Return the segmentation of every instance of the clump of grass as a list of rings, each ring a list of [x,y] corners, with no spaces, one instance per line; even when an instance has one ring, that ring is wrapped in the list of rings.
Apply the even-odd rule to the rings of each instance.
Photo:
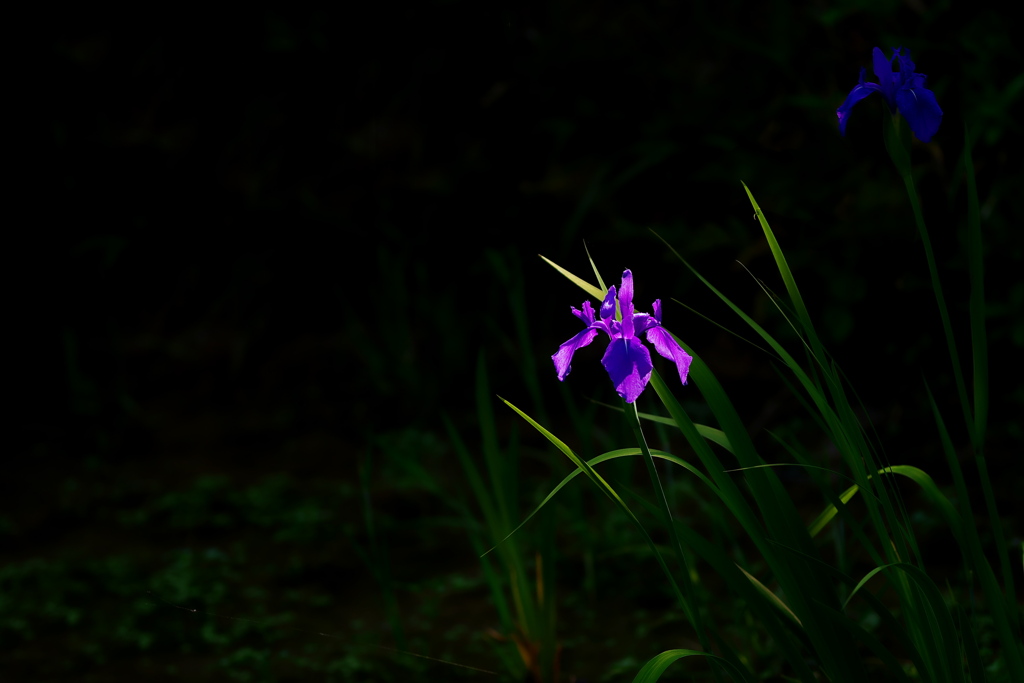
[[[874,680],[957,682],[1024,680],[1024,640],[1010,557],[984,459],[988,405],[988,361],[984,319],[982,240],[969,143],[965,147],[963,166],[967,175],[970,270],[971,389],[966,379],[941,281],[910,172],[908,128],[900,118],[885,126],[886,146],[907,189],[927,260],[974,464],[982,487],[994,550],[983,547],[949,428],[929,388],[928,400],[957,494],[951,501],[923,469],[886,461],[883,445],[858,416],[862,411],[854,388],[822,342],[781,247],[750,190],[744,185],[786,289],[784,297],[765,290],[798,338],[795,348],[787,348],[718,290],[672,248],[679,261],[724,302],[766,346],[784,380],[839,456],[839,464],[818,461],[793,437],[775,436],[791,461],[771,462],[758,450],[723,387],[697,352],[677,338],[692,358],[687,392],[699,391],[716,425],[696,424],[655,369],[649,380],[665,415],[639,413],[634,402],[619,406],[634,436],[634,444],[586,459],[522,409],[503,401],[569,459],[576,469],[555,486],[523,525],[581,473],[635,526],[659,565],[679,609],[694,630],[702,649],[672,649],[650,658],[633,680],[650,683],[683,658],[705,658],[716,680],[754,681],[773,673],[785,680],[856,682]],[[911,481],[934,507],[960,553],[966,585],[942,587],[929,573],[911,516],[893,480],[898,477]],[[677,466],[714,502],[731,538],[714,540],[674,519],[655,460]],[[775,672],[760,670],[750,649],[722,636],[726,629],[713,605],[727,598],[743,602],[781,664]],[[497,445],[491,435],[483,444],[497,506],[483,510],[489,532],[499,541],[494,551],[508,567],[517,567],[515,537],[501,482],[495,480]],[[599,472],[606,461],[639,457],[645,462],[652,486],[651,498],[628,494]],[[804,523],[778,472],[781,466],[805,469],[821,497],[821,513],[809,524]],[[671,425],[685,438],[694,459],[648,447],[643,424]],[[608,291],[591,259],[597,286],[548,261],[572,282],[600,302]],[[729,596],[713,594],[699,576],[710,570],[722,579]],[[490,496],[478,476],[472,485],[481,503]],[[520,582],[514,593],[526,592],[522,569],[512,569]],[[492,435],[491,416],[481,414],[481,426]],[[743,558],[734,549],[744,544],[755,551]],[[869,563],[866,571],[849,561],[853,557]],[[723,454],[740,466],[726,466]]]

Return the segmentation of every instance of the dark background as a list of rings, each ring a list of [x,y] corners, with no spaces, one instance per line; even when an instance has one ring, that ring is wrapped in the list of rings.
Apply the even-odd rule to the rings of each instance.
[[[795,340],[745,267],[777,292],[783,288],[740,181],[748,183],[776,232],[826,342],[860,394],[891,461],[917,465],[948,482],[923,382],[935,393],[965,459],[968,450],[927,270],[905,192],[882,146],[880,97],[858,104],[843,138],[834,113],[877,47],[908,47],[946,114],[933,142],[913,146],[915,174],[968,373],[965,194],[959,162],[969,124],[984,224],[992,390],[989,462],[1011,537],[1020,534],[1022,392],[1018,359],[1024,347],[1021,206],[1010,194],[1020,186],[1022,61],[1007,18],[977,2],[721,2],[382,3],[311,10],[256,7],[237,13],[85,13],[57,18],[32,55],[39,86],[32,168],[42,168],[31,211],[12,221],[10,331],[16,408],[0,513],[0,665],[25,680],[123,680],[134,676],[288,681],[289,665],[246,638],[288,638],[293,652],[316,648],[307,670],[354,680],[386,678],[406,665],[367,646],[392,644],[372,557],[390,557],[394,593],[411,633],[445,629],[453,638],[412,640],[422,652],[497,669],[477,634],[492,621],[485,592],[472,593],[455,607],[423,608],[430,577],[475,576],[475,553],[458,531],[414,530],[442,509],[400,463],[414,457],[454,491],[464,486],[440,419],[443,412],[475,443],[474,372],[483,353],[493,392],[548,416],[556,432],[573,439],[549,357],[579,326],[568,310],[583,294],[537,258],[538,252],[590,280],[584,240],[607,281],[632,268],[641,311],[656,297],[666,302],[666,324],[712,366],[754,433],[803,420],[765,356],[669,301],[674,297],[744,335],[738,322],[648,229],[652,229],[779,338]],[[580,353],[566,385],[575,399],[613,400],[597,346]],[[576,667],[594,681],[633,646],[621,640],[621,651]],[[375,551],[365,523],[367,500],[388,540]],[[516,325],[517,302],[525,302],[526,337]],[[499,409],[501,430],[515,421]],[[543,390],[530,394],[530,372]]]

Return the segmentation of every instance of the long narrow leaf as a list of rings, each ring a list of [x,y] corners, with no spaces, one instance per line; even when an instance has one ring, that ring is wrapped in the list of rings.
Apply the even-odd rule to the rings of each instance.
[[[601,291],[607,292],[608,288],[605,284],[595,263],[588,249],[584,242],[584,247],[589,261],[595,276],[598,282],[598,286]]]
[[[744,189],[759,221],[791,300],[796,310],[801,324],[809,335],[813,335],[813,327],[809,313],[806,307],[784,254],[762,211],[748,186],[742,183]]]
[[[737,565],[740,570],[759,592],[791,619],[796,624],[802,628],[803,626],[800,620],[792,610],[776,595],[772,592],[751,574],[741,567]]]
[[[930,475],[916,467],[903,465],[887,467],[879,470],[878,474],[899,474],[910,479],[919,485],[926,498],[938,507],[954,535],[959,541],[961,524],[960,516],[951,502],[939,489]],[[817,535],[835,516],[837,511],[835,505],[828,505],[810,526],[809,530],[812,536]],[[859,487],[855,484],[843,492],[840,496],[840,500],[845,504],[858,492]]]
[[[1010,604],[1016,604],[1014,575],[1010,568],[1009,555],[984,457],[984,446],[989,406],[989,374],[984,285],[983,246],[978,195],[972,157],[970,138],[965,126],[964,166],[967,183],[968,215],[968,248],[971,285],[970,304],[971,336],[972,347],[975,433],[974,449],[978,459],[977,464],[990,522],[993,530],[1004,585]],[[1022,629],[1021,616],[1016,621],[1018,630]]]
[[[542,255],[538,256],[554,268],[596,300],[600,301],[605,297],[605,292],[595,286],[576,276],[560,266],[556,264]]]
[[[536,515],[554,496],[577,476],[587,472],[583,468],[579,467],[564,477],[545,497],[532,512],[527,515],[521,523],[500,541],[499,545],[513,535]],[[651,448],[651,453],[654,457],[668,461],[684,468],[699,479],[711,490],[721,496],[721,494],[715,485],[701,472],[683,459],[669,453]],[[615,459],[641,455],[640,449],[634,447],[611,451],[595,457],[585,462],[591,469],[602,463]],[[495,548],[491,548],[485,554],[489,553]]]
[[[851,593],[851,598],[865,585],[870,578],[883,571],[889,574],[889,570],[896,570],[906,574],[919,590],[924,599],[925,612],[912,619],[913,623],[926,626],[929,640],[923,644],[928,652],[926,662],[933,676],[939,680],[963,680],[963,669],[959,660],[959,642],[956,636],[956,630],[948,608],[940,592],[928,575],[915,566],[901,562],[876,568],[867,574],[858,584]]]
[[[652,550],[661,568],[668,579],[681,607],[687,609],[688,604],[674,576],[668,567],[661,553],[657,551],[656,545],[640,521],[618,494],[586,461],[580,459],[569,447],[525,413],[504,399],[500,399],[505,403],[543,435],[575,464],[578,468],[583,470],[591,481],[624,512],[641,534],[648,545]]]
[[[988,386],[989,382],[984,284],[983,247],[978,195],[971,151],[970,137],[965,128],[964,165],[967,184],[968,214],[968,240],[969,268],[971,285],[970,302],[971,335],[974,378],[974,407],[976,451],[980,451],[985,437],[988,413]]]
[[[727,660],[710,653],[684,649],[677,649],[664,652],[649,660],[633,680],[633,683],[653,683],[659,680],[664,671],[675,662],[691,656],[704,657],[721,662],[732,674],[735,681],[753,681],[747,673]]]
[[[1024,648],[1021,644],[1020,621],[1020,609],[1015,600],[1011,602],[1006,592],[1013,584],[1007,584],[1002,590],[996,580],[995,575],[982,549],[978,535],[969,512],[969,501],[966,497],[966,486],[961,475],[957,476],[959,471],[956,452],[933,397],[929,390],[929,398],[936,421],[943,450],[954,474],[954,480],[965,509],[963,531],[965,550],[988,601],[996,632],[1001,642],[1006,665],[1013,681],[1024,681]]]
[[[717,444],[732,454],[732,448],[727,435],[721,430],[704,425],[694,423],[694,426],[699,434],[704,438]],[[640,419],[675,427],[677,423],[673,418],[661,416],[650,413],[638,412]],[[625,410],[621,407],[599,402],[595,402],[600,405],[621,413]]]

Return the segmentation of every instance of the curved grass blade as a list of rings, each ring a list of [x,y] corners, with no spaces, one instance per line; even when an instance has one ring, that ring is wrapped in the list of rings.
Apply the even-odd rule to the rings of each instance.
[[[794,277],[783,252],[774,235],[762,211],[754,198],[752,193],[747,185],[740,181],[750,201],[770,247],[778,269],[782,277],[788,293],[797,313],[801,324],[813,342],[812,346],[819,346],[810,316],[796,283]]]
[[[920,569],[908,563],[899,562],[877,567],[869,572],[851,592],[847,602],[872,578],[879,573],[891,569],[899,570],[907,575],[917,589],[915,595],[924,599],[922,604],[904,605],[904,609],[914,609],[920,613],[907,616],[911,626],[923,627],[917,634],[925,653],[925,664],[931,680],[948,681],[954,679],[963,681],[963,669],[959,659],[960,647],[952,617],[942,596],[932,580]]]
[[[666,241],[655,233],[673,253],[697,278],[735,313],[771,347],[787,367],[791,370],[810,397],[818,410],[831,425],[839,421],[832,408],[827,402],[815,383],[787,350],[756,322],[726,296],[716,288],[679,254],[679,252]],[[698,357],[684,344],[683,346],[694,359],[691,365],[691,377],[700,362]]]
[[[817,382],[818,373],[812,369],[813,379],[777,341],[686,261],[672,245],[659,236],[662,241],[693,274],[776,351],[794,375],[828,428],[827,433],[862,487],[869,485],[868,474],[876,468],[856,417],[846,399],[840,379],[832,367],[819,362],[820,356],[813,355],[835,403],[834,408]],[[683,344],[693,358],[690,369],[690,375],[701,389],[724,431],[730,435],[738,459],[745,466],[761,464],[744,455],[752,451],[746,432],[717,381],[701,359]],[[892,506],[888,492],[880,488],[878,499],[882,504],[880,510],[874,497],[866,498],[871,524],[882,538],[888,538],[888,529],[896,526],[899,519]],[[899,549],[886,541],[883,545],[887,554],[893,549],[892,561],[899,559]],[[762,498],[759,504],[766,516],[771,515],[771,510],[763,508],[769,498]],[[901,546],[906,540],[902,534],[895,538]],[[887,520],[883,520],[883,510]]]
[[[785,614],[797,625],[802,628],[803,624],[793,611],[774,593],[765,586],[755,577],[737,564],[739,569],[761,594]]]
[[[960,516],[951,502],[939,489],[932,478],[921,469],[911,466],[898,465],[880,469],[877,474],[899,474],[910,479],[919,485],[926,498],[939,508],[957,539],[962,545]],[[819,515],[809,527],[809,531],[812,536],[816,536],[838,513],[835,505],[830,504]],[[859,486],[854,484],[838,496],[844,505],[859,491]]]
[[[648,545],[652,550],[661,568],[668,579],[680,606],[689,614],[691,606],[684,596],[674,576],[665,562],[664,557],[658,550],[652,538],[636,516],[615,490],[584,460],[580,459],[569,447],[525,413],[509,402],[499,396],[502,401],[517,413],[561,451],[580,469],[585,473],[592,482],[624,512],[641,534]]]
[[[685,541],[737,595],[742,598],[755,617],[776,642],[784,659],[793,666],[795,676],[806,683],[814,683],[817,679],[808,667],[801,650],[810,647],[806,632],[791,618],[782,619],[784,612],[769,595],[758,589],[756,583],[749,580],[749,576],[725,551],[720,544],[704,538],[686,524],[677,521],[677,526]],[[735,654],[724,645],[721,651],[727,657],[734,658]]]
[[[918,671],[925,671],[926,667],[917,646],[912,642],[907,632],[890,610],[875,596],[871,592],[865,591],[859,595],[875,612],[880,618],[882,623],[887,627],[891,635],[895,637],[901,649],[900,651],[911,660]],[[823,573],[835,577],[845,585],[852,586],[858,584],[854,579],[838,569],[817,558],[807,556],[791,548],[780,546],[783,550],[800,555],[813,564]],[[842,602],[845,609],[848,600]],[[820,603],[818,607],[825,607]]]
[[[694,426],[699,434],[704,438],[717,444],[730,453],[733,453],[731,444],[727,435],[721,430],[704,425],[694,423]],[[641,419],[662,424],[669,426],[676,427],[678,423],[672,418],[637,411]],[[621,413],[625,411],[622,407],[604,403],[599,401],[595,401],[596,404]]]
[[[677,532],[687,540],[687,544],[703,550],[697,553],[705,560],[711,563],[717,573],[724,578],[728,578],[733,568],[739,571],[741,576],[749,583],[756,592],[780,612],[788,617],[795,627],[802,629],[803,624],[794,612],[774,593],[737,563],[727,559],[713,545],[695,540],[701,538],[679,521],[672,520]],[[653,515],[658,515],[658,509],[652,504],[633,493],[634,497]],[[727,563],[731,563],[732,567],[726,567]]]
[[[725,472],[725,468],[708,445],[706,440],[686,413],[678,401],[668,388],[658,371],[654,370],[651,376],[650,383],[678,428],[700,460],[720,491],[727,508],[735,516],[749,536],[764,554],[772,551],[763,542],[765,531],[746,499],[731,476]]]
[[[581,473],[585,473],[584,469],[578,467],[573,471],[565,476],[523,521],[503,538],[497,545],[484,553],[485,556],[514,534],[528,522],[562,489]],[[662,459],[687,469],[721,497],[721,493],[717,488],[703,473],[681,458],[663,451],[651,449],[652,456]],[[643,454],[639,448],[625,448],[607,452],[584,462],[591,468],[604,462],[623,457],[633,457]]]
[[[1024,680],[1024,648],[1021,637],[1021,625],[1022,611],[1017,604],[1013,591],[1012,575],[1002,590],[983,551],[977,531],[973,524],[964,524],[962,536],[966,542],[964,551],[970,562],[987,598],[996,631],[1002,643],[1005,664],[1011,673],[1013,680]],[[972,519],[967,491],[952,442],[929,388],[929,399],[935,418],[944,452],[953,472],[958,494],[965,508],[965,520]],[[1002,569],[1009,571],[1008,553]],[[993,532],[1001,536],[1001,528],[997,527]]]
[[[729,670],[735,681],[744,681],[753,683],[753,679],[744,671],[729,661],[711,653],[685,649],[676,649],[663,652],[649,660],[633,680],[633,683],[654,683],[659,680],[662,674],[675,662],[688,657],[697,656],[716,660]]]

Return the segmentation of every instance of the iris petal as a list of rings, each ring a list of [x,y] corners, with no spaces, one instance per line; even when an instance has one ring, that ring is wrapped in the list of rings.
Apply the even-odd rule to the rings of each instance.
[[[911,59],[909,50],[894,48],[892,59],[886,59],[883,51],[876,47],[872,52],[873,69],[878,79],[878,84],[866,82],[862,68],[858,85],[853,88],[837,111],[840,133],[844,134],[850,111],[853,106],[873,92],[879,92],[884,98],[892,114],[901,113],[917,138],[923,142],[928,142],[938,129],[943,113],[937,103],[933,92],[925,87],[925,76],[914,72],[915,64]],[[897,62],[898,70],[893,71],[893,62]]]
[[[659,298],[652,303],[653,316],[658,323],[661,323],[662,319],[662,311],[661,302]]]
[[[623,272],[621,286],[618,296],[620,311],[622,317],[620,327],[622,336],[626,338],[632,338],[634,334],[633,315],[634,311],[633,300],[633,281],[631,271],[627,269]]]
[[[682,384],[687,384],[687,377],[692,358],[671,335],[663,328],[659,326],[647,331],[647,339],[659,354],[675,362]]]
[[[638,336],[652,327],[659,325],[657,321],[648,314],[639,312],[633,314],[633,319],[634,335]]]
[[[560,346],[559,350],[551,357],[556,368],[557,375],[559,380],[563,381],[570,371],[572,358],[575,351],[590,344],[599,331],[588,327]]]
[[[621,338],[611,341],[601,361],[612,380],[618,394],[628,403],[633,403],[647,385],[653,369],[649,352],[639,339],[634,338]]]
[[[613,284],[608,290],[600,308],[600,316],[602,320],[614,319],[615,313],[616,288]]]
[[[596,318],[591,302],[584,302],[581,311],[571,307],[572,314],[587,325],[585,329],[563,344],[552,358],[559,380],[564,380],[571,370],[571,362],[575,351],[592,343],[598,332],[604,330],[611,338],[601,361],[612,381],[617,393],[628,403],[633,403],[648,385],[653,369],[650,352],[636,335],[645,333],[659,354],[675,362],[681,381],[685,384],[691,358],[676,340],[661,327],[662,308],[660,299],[653,303],[654,315],[633,311],[634,290],[631,271],[626,269],[618,290],[614,286],[609,288],[600,306],[600,318]],[[621,320],[615,320],[616,304],[622,312]]]
[[[582,311],[575,309],[575,307],[571,307],[572,313],[587,325],[593,324],[595,320],[595,316],[592,305],[589,301],[585,301],[582,306]]]
[[[854,105],[874,92],[881,92],[880,87],[874,83],[867,82],[858,85],[853,88],[837,111],[837,115],[839,122],[839,129],[841,134],[845,134],[845,129],[850,111]]]
[[[885,98],[891,109],[894,109],[896,104],[894,97],[898,76],[893,70],[890,59],[886,59],[881,49],[874,47],[872,54],[873,69],[880,86],[879,90]]]
[[[937,102],[933,92],[924,87],[925,78],[919,74],[915,74],[910,82],[903,88],[896,93],[896,97],[898,108],[916,137],[922,142],[929,142],[938,129],[942,119],[943,113]]]
[[[910,59],[910,51],[908,50],[903,53],[901,53],[902,48],[897,48],[894,55],[897,59],[899,66],[901,84],[905,84],[914,75],[915,66],[914,62]]]

